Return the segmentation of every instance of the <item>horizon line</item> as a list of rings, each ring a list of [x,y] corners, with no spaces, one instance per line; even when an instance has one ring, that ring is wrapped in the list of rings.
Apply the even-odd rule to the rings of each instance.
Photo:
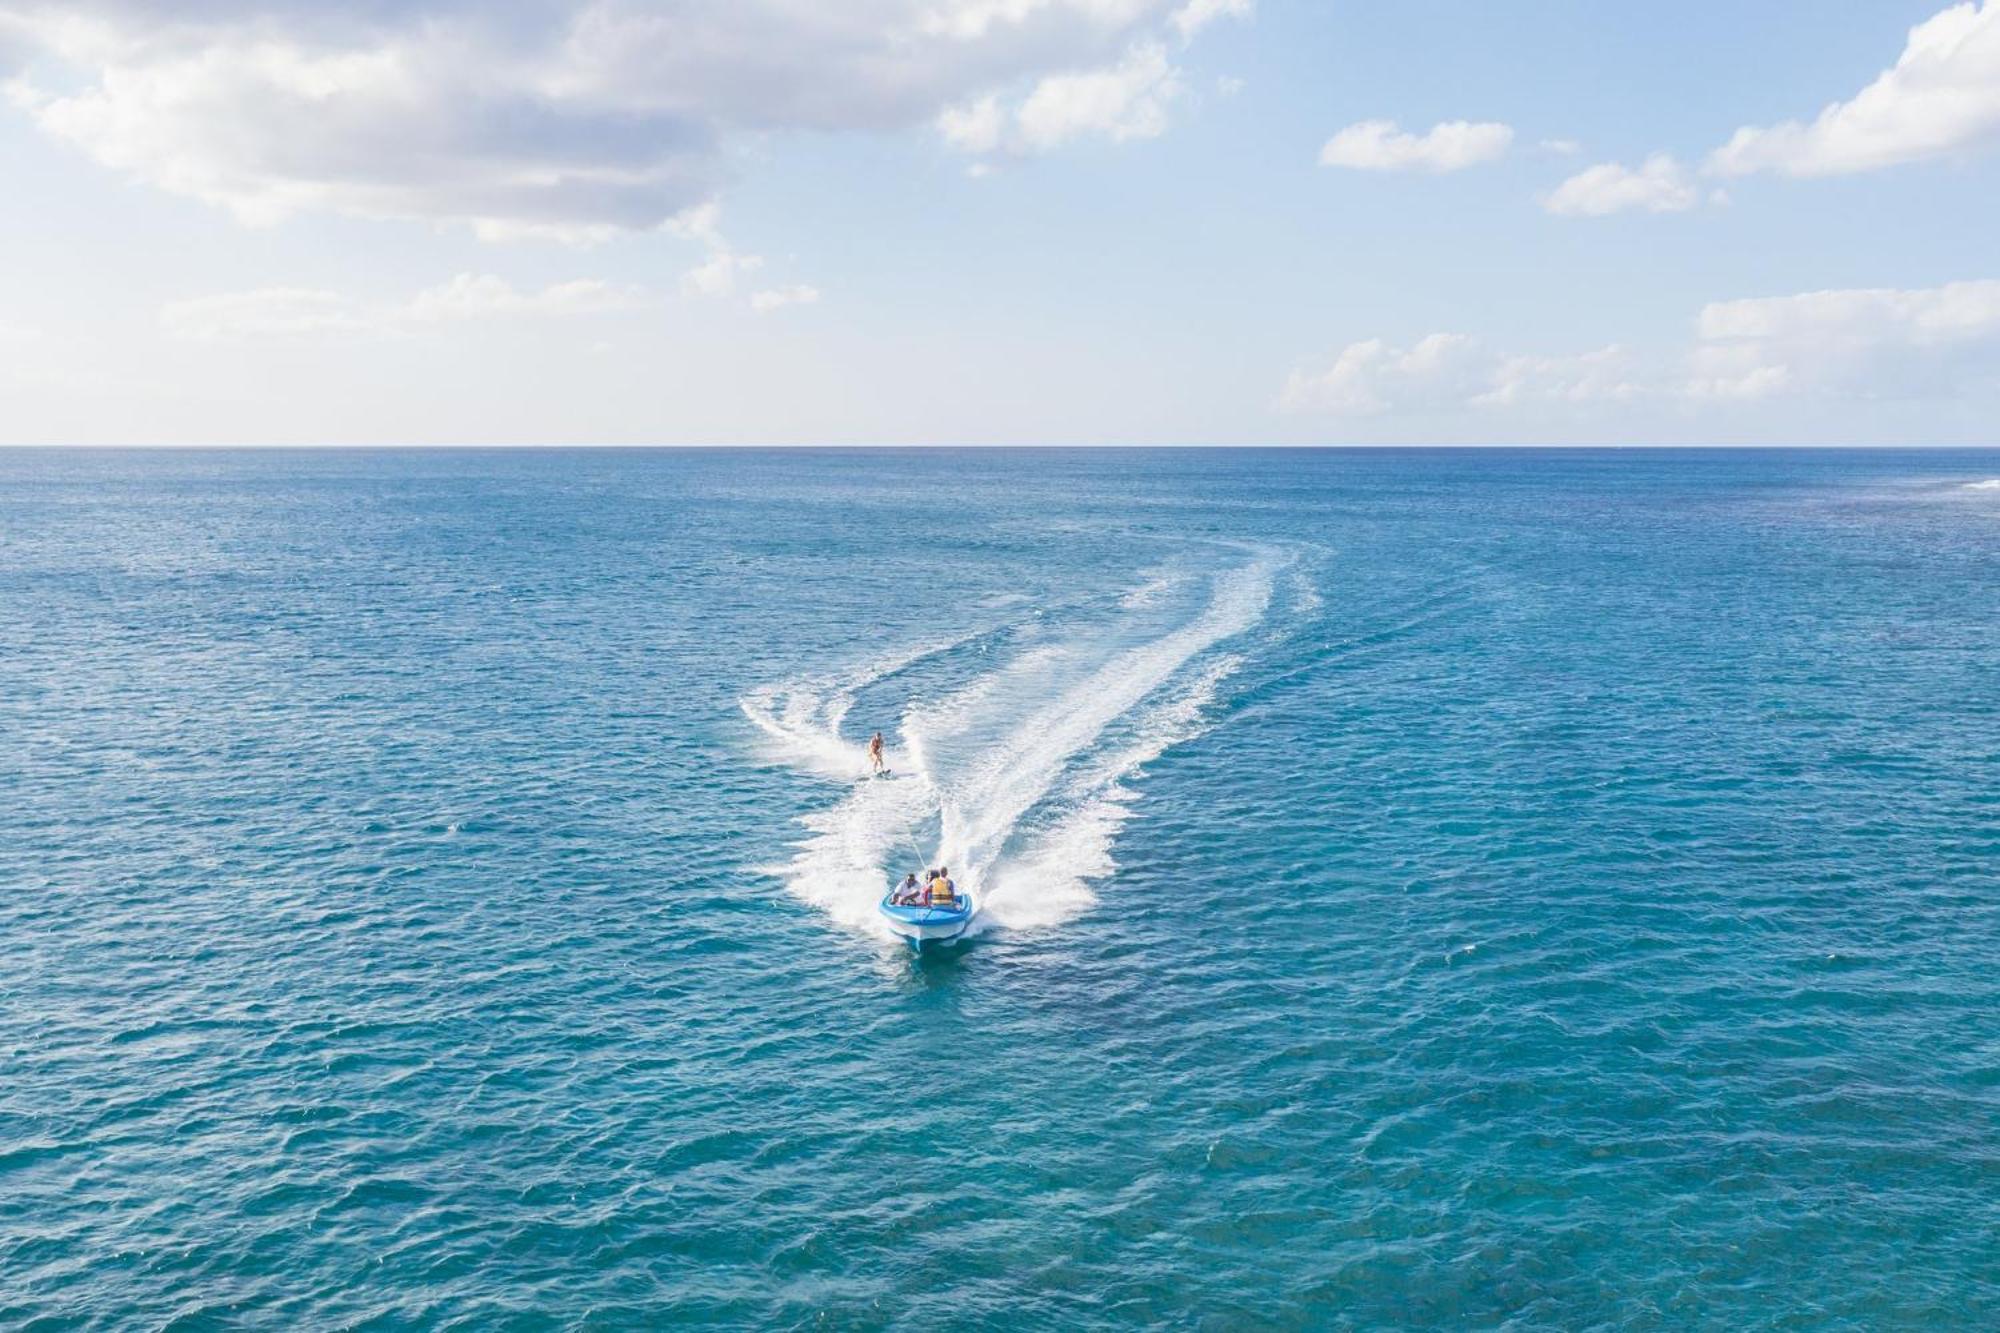
[[[0,442],[0,451],[241,451],[246,452],[329,451],[702,451],[753,450],[808,452],[848,450],[879,451],[1211,451],[1323,452],[1346,451],[1750,451],[1777,452],[1882,450],[1887,451],[2000,451],[2000,441],[1985,443],[1856,442],[1837,443],[1593,442],[1589,443],[1293,443],[1247,442],[1243,443],[1021,442],[995,443],[927,442],[722,443],[718,442],[333,442],[35,442]]]

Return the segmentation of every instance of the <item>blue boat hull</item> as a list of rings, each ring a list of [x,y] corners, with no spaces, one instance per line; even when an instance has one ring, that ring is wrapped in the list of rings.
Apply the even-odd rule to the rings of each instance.
[[[891,895],[886,895],[878,907],[890,929],[916,950],[953,943],[964,937],[977,911],[977,904],[970,893],[960,893],[960,906],[955,908],[897,905],[890,901]]]

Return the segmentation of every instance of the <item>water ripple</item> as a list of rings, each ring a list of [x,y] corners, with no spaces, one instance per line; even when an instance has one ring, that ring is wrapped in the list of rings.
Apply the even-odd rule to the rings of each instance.
[[[0,451],[0,946],[0,1326],[37,1328],[986,1327],[1990,1327],[2000,1320],[1991,1246],[2000,1218],[2000,533],[1978,481],[2000,472],[1991,454],[137,454]],[[802,851],[849,811],[845,747],[875,728],[936,745],[921,835],[1058,907],[918,965],[796,890]],[[959,512],[962,544],[893,540],[944,494]],[[891,853],[857,838],[871,897]],[[805,734],[814,763],[773,752]]]

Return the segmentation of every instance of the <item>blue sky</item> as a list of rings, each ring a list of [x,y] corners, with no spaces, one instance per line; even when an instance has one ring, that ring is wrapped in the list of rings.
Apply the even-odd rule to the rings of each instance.
[[[354,0],[0,0],[0,441],[148,443],[1996,443],[2000,376],[2000,3],[1656,5],[1266,0]]]

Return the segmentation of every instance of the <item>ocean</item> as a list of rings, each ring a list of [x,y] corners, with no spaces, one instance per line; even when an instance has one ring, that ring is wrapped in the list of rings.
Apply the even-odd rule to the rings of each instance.
[[[2000,451],[111,451],[13,450],[0,469],[0,1327],[36,1329],[1096,1328],[1990,1328],[2000,1324]],[[888,879],[944,860],[983,904],[971,939],[915,960],[875,920]],[[867,781],[861,745],[881,730],[892,776]]]

